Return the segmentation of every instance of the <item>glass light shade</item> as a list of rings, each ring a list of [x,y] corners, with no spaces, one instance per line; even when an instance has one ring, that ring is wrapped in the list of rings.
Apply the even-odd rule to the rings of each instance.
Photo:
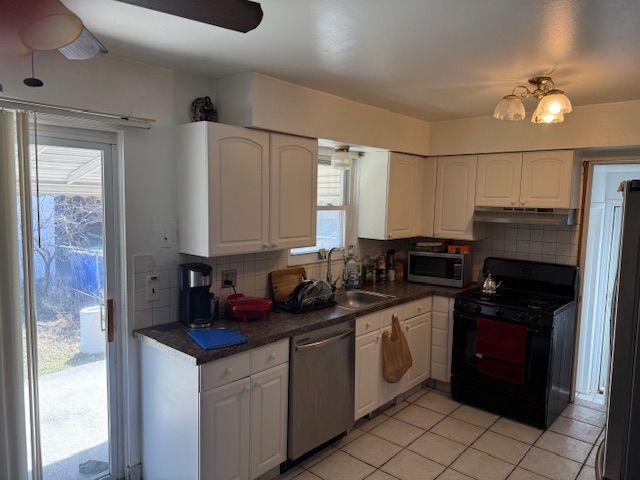
[[[54,50],[65,46],[73,42],[81,33],[84,27],[81,19],[68,9],[58,0],[35,0],[29,10],[27,19],[21,33],[22,40],[25,45],[34,50]]]
[[[352,154],[347,150],[335,150],[331,157],[331,166],[338,169],[345,170],[351,170],[351,162]]]
[[[549,124],[554,123],[560,123],[564,121],[564,115],[561,111],[555,114],[547,111],[544,111],[541,107],[543,101],[539,101],[537,106],[531,118],[531,122],[540,124],[541,123]]]
[[[559,113],[565,114],[572,112],[572,106],[568,97],[560,90],[555,89],[550,91],[540,99],[539,107],[543,113],[555,115]]]
[[[505,120],[516,121],[524,119],[526,114],[524,105],[520,97],[512,94],[504,97],[495,108],[493,115],[494,118],[501,120]]]

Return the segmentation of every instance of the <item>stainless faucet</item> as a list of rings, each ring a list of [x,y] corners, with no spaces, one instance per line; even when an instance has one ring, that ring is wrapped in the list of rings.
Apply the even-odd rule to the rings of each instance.
[[[332,277],[332,264],[331,264],[333,252],[337,250],[341,253],[343,258],[343,263],[346,259],[344,249],[338,247],[334,247],[329,250],[327,258],[327,281],[331,286],[335,290],[338,278],[334,281]]]

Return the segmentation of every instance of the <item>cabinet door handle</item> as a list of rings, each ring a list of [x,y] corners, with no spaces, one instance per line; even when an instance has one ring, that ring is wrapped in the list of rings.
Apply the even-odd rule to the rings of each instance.
[[[277,243],[272,243],[271,246],[273,248],[278,248],[279,244]]]
[[[512,201],[510,202],[512,206],[513,206],[517,205],[517,201]]]
[[[410,328],[407,324],[407,326],[405,326],[405,330],[408,332]]]
[[[378,335],[376,338],[376,343],[379,343],[381,338],[381,335]]]
[[[372,323],[371,322],[367,322],[365,326],[367,329],[371,327],[372,325]]]
[[[262,382],[260,381],[255,381],[254,383],[254,387],[258,388],[259,387],[261,386]]]
[[[422,308],[422,306],[418,306],[417,311],[418,309],[418,312],[422,311],[423,306]]]
[[[243,388],[243,392],[248,392],[250,389],[250,385],[245,385]]]
[[[269,355],[269,359],[273,360],[274,359],[275,359],[277,355],[275,354],[277,353],[272,353]]]
[[[224,375],[230,375],[232,373],[232,369],[233,368],[230,367],[226,368],[226,369],[224,373],[226,374]]]
[[[268,249],[269,248],[269,244],[266,244],[266,243],[262,245],[263,250],[264,249]]]

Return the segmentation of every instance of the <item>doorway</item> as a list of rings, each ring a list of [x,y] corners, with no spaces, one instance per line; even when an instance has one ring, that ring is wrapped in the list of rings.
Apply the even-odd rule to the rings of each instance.
[[[594,164],[590,172],[590,196],[588,208],[588,224],[585,254],[581,311],[581,321],[576,382],[576,396],[582,400],[604,405],[608,388],[611,350],[611,329],[613,302],[617,272],[621,231],[622,193],[618,191],[619,182],[640,177],[640,164]]]
[[[29,147],[32,188],[33,249],[29,254],[33,263],[34,303],[35,316],[29,327],[24,323],[25,367],[31,362],[34,381],[25,383],[25,399],[27,403],[27,429],[32,433],[29,448],[32,480],[86,480],[118,478],[120,467],[118,460],[117,384],[116,363],[117,352],[115,336],[109,334],[113,298],[119,298],[115,280],[119,274],[119,231],[117,217],[116,148],[114,138],[74,129],[53,128],[41,128],[36,137],[33,130]],[[27,359],[27,350],[33,354]]]

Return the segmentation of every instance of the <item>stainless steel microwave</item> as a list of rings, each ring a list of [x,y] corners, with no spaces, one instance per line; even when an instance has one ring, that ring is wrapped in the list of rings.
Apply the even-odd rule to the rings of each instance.
[[[407,277],[408,281],[437,285],[464,288],[471,280],[472,259],[471,254],[456,254],[416,251],[413,251],[408,253],[408,273]]]

